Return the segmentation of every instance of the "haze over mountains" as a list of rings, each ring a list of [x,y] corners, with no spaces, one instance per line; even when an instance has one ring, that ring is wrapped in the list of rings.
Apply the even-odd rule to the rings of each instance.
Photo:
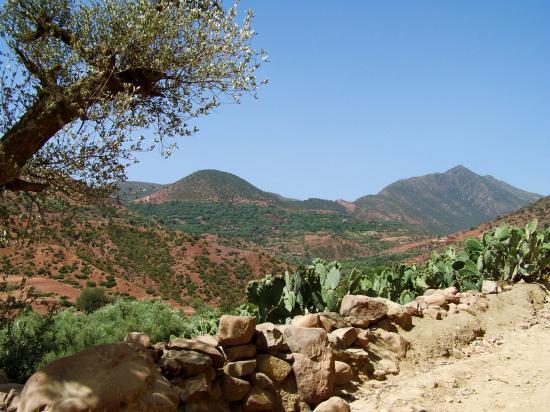
[[[524,191],[498,180],[491,176],[481,176],[462,166],[456,166],[448,171],[400,180],[389,185],[377,194],[363,196],[353,202],[312,199],[301,201],[288,199],[280,195],[261,190],[240,177],[230,173],[214,170],[201,170],[168,185],[129,181],[120,184],[119,200],[150,204],[162,204],[168,202],[223,203],[230,204],[251,204],[259,206],[273,206],[288,209],[300,209],[322,211],[352,216],[363,221],[371,221],[377,219],[407,223],[436,234],[447,234],[474,226],[521,207],[540,198],[541,195]]]

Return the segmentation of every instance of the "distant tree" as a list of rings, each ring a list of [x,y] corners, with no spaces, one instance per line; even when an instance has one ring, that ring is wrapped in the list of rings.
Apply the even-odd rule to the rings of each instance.
[[[188,135],[197,130],[188,124],[190,119],[207,114],[221,103],[238,100],[246,93],[254,94],[259,84],[255,75],[266,53],[251,48],[251,40],[255,33],[251,28],[252,12],[247,12],[241,25],[237,23],[237,2],[226,8],[220,0],[7,0],[0,10],[0,34],[4,45],[0,47],[2,63],[0,74],[0,192],[58,192],[90,196],[104,195],[114,181],[125,179],[125,167],[133,162],[137,151],[160,147],[162,155],[169,155],[175,147],[174,137]],[[155,136],[149,140],[139,133],[146,128]]]
[[[77,299],[75,306],[80,310],[87,313],[91,313],[100,308],[112,302],[112,300],[105,292],[105,288],[86,287],[88,288],[83,289],[81,293]]]

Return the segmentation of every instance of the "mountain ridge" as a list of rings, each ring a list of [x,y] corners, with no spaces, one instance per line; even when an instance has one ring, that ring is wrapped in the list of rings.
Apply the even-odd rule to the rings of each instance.
[[[126,182],[126,185],[137,185],[144,195],[132,200],[137,203],[191,202],[245,204],[254,204],[258,206],[275,206],[287,209],[302,209],[349,215],[365,221],[380,220],[397,221],[418,226],[435,234],[448,234],[474,226],[504,213],[511,212],[543,196],[519,189],[490,175],[479,175],[462,165],[458,165],[444,172],[412,177],[398,180],[384,187],[378,194],[362,196],[352,202],[340,199],[336,201],[316,198],[301,200],[290,199],[278,194],[262,190],[234,174],[213,169],[199,170],[171,184],[158,186],[153,190],[154,185],[141,182]]]

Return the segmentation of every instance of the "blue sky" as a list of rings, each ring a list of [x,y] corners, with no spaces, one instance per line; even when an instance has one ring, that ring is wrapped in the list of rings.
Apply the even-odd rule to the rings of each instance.
[[[140,164],[129,169],[129,179],[165,183],[172,182],[196,170],[210,168],[233,172],[262,189],[301,199],[310,197],[354,199],[362,195],[375,193],[396,179],[444,171],[460,163],[480,174],[490,174],[519,188],[550,195],[550,1],[517,0],[471,1],[335,1],[247,0],[240,4],[255,11],[256,46],[268,49],[270,60],[261,73],[271,81],[259,93],[260,100],[244,99],[242,104],[222,106],[213,114],[198,121],[200,133],[180,141],[180,149],[170,159],[162,159],[156,152],[142,155]]]

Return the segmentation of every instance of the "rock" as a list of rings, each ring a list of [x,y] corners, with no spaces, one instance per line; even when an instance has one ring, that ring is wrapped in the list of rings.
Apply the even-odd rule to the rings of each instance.
[[[438,293],[435,293],[424,297],[424,301],[428,306],[442,306],[446,304],[447,300],[446,295],[438,291]]]
[[[379,330],[374,330],[372,336],[373,334],[373,340],[372,344],[375,345],[383,346],[393,353],[399,358],[405,358],[410,345],[403,337],[396,333]]]
[[[259,351],[265,352],[286,351],[290,350],[284,341],[282,329],[272,323],[263,323],[256,325],[255,329],[256,333],[256,345]]]
[[[390,320],[393,323],[400,326],[404,329],[409,330],[412,326],[412,316],[409,312],[405,310],[403,306],[399,304],[388,299],[380,298],[375,298],[384,303],[389,308],[386,315]]]
[[[380,301],[366,296],[358,295],[345,295],[342,301],[340,309],[340,314],[344,315],[346,319],[351,321],[352,325],[365,328],[371,323],[374,323],[384,317],[388,310],[387,305]]]
[[[235,377],[240,377],[252,374],[256,368],[256,360],[254,359],[252,360],[244,360],[232,362],[226,364],[223,369],[226,374]]]
[[[202,353],[210,357],[212,361],[213,366],[216,368],[224,367],[225,359],[222,353],[215,347],[203,341],[194,339],[177,338],[172,340],[166,344],[165,348],[169,350],[190,350]]]
[[[345,320],[344,316],[336,312],[321,312],[320,314],[319,312],[320,319],[327,319],[334,323],[333,329],[336,328],[343,328],[353,326],[349,322]]]
[[[252,374],[251,374],[249,378],[252,383],[262,388],[270,390],[274,389],[274,384],[272,380],[265,374],[260,372],[256,372]]]
[[[460,312],[464,312],[469,314],[473,316],[477,316],[476,312],[468,305],[466,304],[462,304],[462,303],[457,305],[457,310]]]
[[[342,342],[344,346],[343,349],[347,348],[352,345],[355,341],[357,337],[359,332],[357,328],[351,327],[341,328],[337,329],[330,333],[330,335],[339,338]],[[330,341],[330,336],[329,339]]]
[[[484,293],[489,294],[502,293],[502,289],[498,284],[497,282],[490,280],[485,279],[484,281],[483,279],[481,291]]]
[[[231,346],[224,348],[225,353],[227,361],[234,361],[254,358],[256,355],[256,346],[252,344],[243,345]]]
[[[333,396],[327,400],[321,403],[315,408],[313,412],[351,412],[349,404],[340,397]]]
[[[288,375],[291,371],[292,368],[290,364],[276,357],[269,355],[258,355],[256,359],[257,363],[256,368],[257,371],[263,373],[267,376],[274,381],[279,382],[283,381]]]
[[[19,406],[20,400],[20,394],[24,386],[25,385],[14,383],[4,383],[0,385],[0,410],[2,411],[15,412]]]
[[[225,346],[248,344],[254,335],[256,324],[256,318],[252,316],[241,316],[223,315],[220,319],[218,334],[220,345]]]
[[[353,371],[350,365],[344,362],[339,361],[335,361],[335,385],[344,385],[350,382],[353,378]]]
[[[179,378],[173,380],[172,383],[180,389],[180,399],[184,402],[191,402],[203,399],[213,398],[211,386],[209,378],[203,373],[198,375],[183,379]]]
[[[359,361],[364,361],[369,359],[369,353],[363,349],[357,348],[349,348],[345,350],[339,350],[333,351],[334,359],[340,361],[344,362]]]
[[[450,287],[447,288],[443,289],[442,288],[442,292],[446,295],[453,295],[453,296],[458,294],[459,292],[458,288],[454,286]]]
[[[212,362],[211,358],[204,354],[195,351],[179,350],[168,350],[161,358],[159,361],[159,365],[163,373],[168,379],[172,379],[176,377],[180,377],[184,378],[197,375],[207,371],[208,369],[212,369]]]
[[[138,332],[131,332],[125,337],[124,342],[132,345],[136,345],[138,347],[146,348],[151,347],[151,341],[148,335]]]
[[[248,381],[234,377],[226,375],[220,377],[219,381],[223,394],[223,398],[231,402],[238,401],[244,399],[251,389],[251,385]]]
[[[124,343],[95,346],[77,354],[57,360],[47,365],[31,376],[23,388],[18,411],[23,412],[54,410],[61,410],[74,412],[116,410],[146,412],[176,411],[179,400],[178,390],[160,375],[156,365],[143,353]]]
[[[436,320],[441,320],[442,318],[441,312],[437,309],[433,307],[429,307],[429,308],[423,310],[423,315]]]
[[[296,381],[298,392],[303,402],[315,404],[327,399],[332,395],[333,391],[335,375],[334,366],[334,361],[332,350],[329,346],[326,332],[322,329],[316,328],[303,328],[290,326],[284,329],[284,338],[290,349],[293,354],[294,360],[292,368]]]
[[[342,350],[346,349],[347,347],[343,340],[339,337],[330,333],[327,336],[330,345],[333,349],[337,349]]]
[[[366,349],[372,336],[372,334],[370,330],[361,330],[357,335],[355,340],[352,345],[355,346],[359,347],[363,349]]]
[[[261,388],[257,386],[254,386],[248,395],[246,399],[242,408],[242,412],[273,411],[273,403],[270,394],[266,390]]]
[[[201,335],[193,338],[194,341],[197,341],[205,343],[211,346],[215,347],[219,346],[219,341],[217,337],[212,335]]]
[[[333,319],[324,315],[320,314],[319,317],[320,323],[327,333],[329,333],[334,329],[337,327],[337,322]]]
[[[318,314],[308,314],[306,315],[298,315],[294,317],[291,323],[292,326],[311,328],[324,328],[321,322]]]
[[[403,309],[405,312],[410,314],[411,316],[422,317],[422,309],[420,303],[421,302],[415,301],[403,305]]]

